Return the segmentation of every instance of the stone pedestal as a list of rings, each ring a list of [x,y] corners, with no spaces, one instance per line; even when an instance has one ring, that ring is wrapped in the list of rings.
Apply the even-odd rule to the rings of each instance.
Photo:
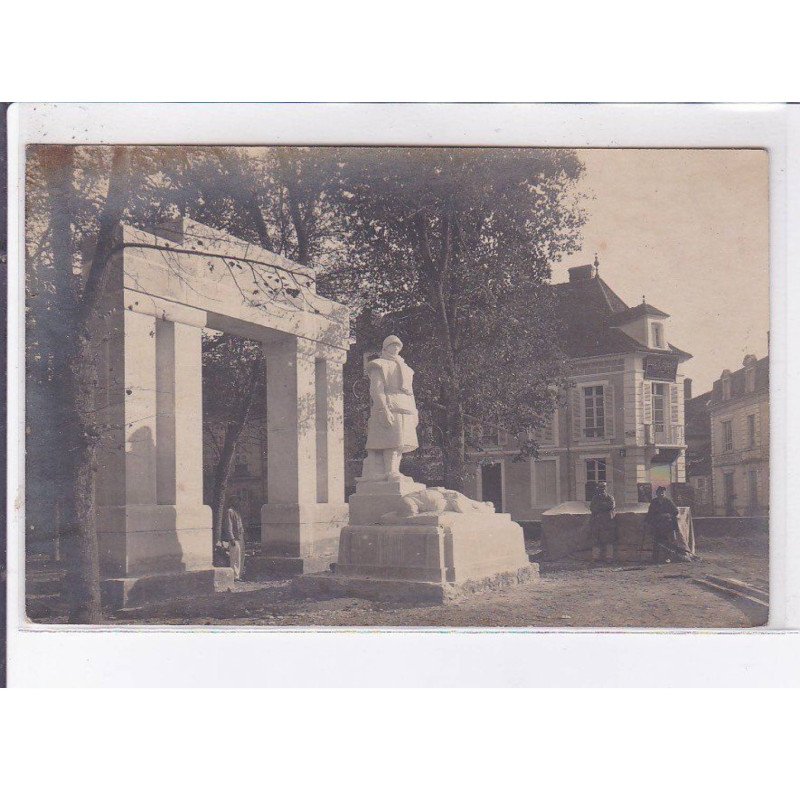
[[[397,510],[398,501],[403,495],[421,486],[406,478],[396,481],[362,481],[350,502],[351,524],[342,529],[335,575],[308,576],[297,587],[311,593],[332,593],[376,599],[446,602],[463,594],[526,581],[538,574],[537,565],[531,565],[525,549],[522,528],[506,514],[474,512],[466,513],[449,512],[426,513],[384,524],[377,522],[382,515]]]
[[[509,514],[457,513],[446,512],[437,514],[424,514],[405,520],[405,524],[381,525],[349,525],[343,529],[340,538],[337,575],[461,584],[470,580],[481,580],[503,572],[511,572],[530,566],[525,549],[522,528],[511,520]]]
[[[248,579],[256,579],[325,571],[337,558],[340,530],[348,522],[348,507],[346,503],[314,503],[305,505],[293,504],[265,504],[261,511],[262,541],[260,551],[247,559],[246,574]]]
[[[362,477],[356,479],[356,492],[349,498],[349,520],[351,525],[361,525],[378,523],[383,515],[392,512],[398,512],[401,508],[401,500],[406,495],[426,488],[424,484],[417,483],[407,476],[402,475],[397,479],[373,479]]]

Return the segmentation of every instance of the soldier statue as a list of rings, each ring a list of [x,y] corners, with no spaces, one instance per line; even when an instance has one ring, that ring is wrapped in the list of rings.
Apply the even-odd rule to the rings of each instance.
[[[401,479],[400,466],[402,454],[416,450],[418,446],[417,432],[418,416],[412,385],[414,372],[399,354],[403,345],[398,336],[390,335],[384,340],[380,356],[368,362],[366,368],[370,383],[371,410],[368,424],[367,449],[363,477],[374,480],[397,480]]]

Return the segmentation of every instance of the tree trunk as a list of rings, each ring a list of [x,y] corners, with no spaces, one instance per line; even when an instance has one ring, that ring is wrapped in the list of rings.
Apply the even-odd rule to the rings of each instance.
[[[465,429],[464,412],[459,402],[449,404],[446,413],[445,441],[442,449],[443,457],[443,477],[445,487],[456,491],[463,492],[466,466]]]
[[[443,238],[442,253],[432,287],[432,305],[436,310],[441,343],[444,349],[444,360],[443,367],[447,376],[442,387],[445,423],[443,427],[444,441],[442,445],[443,469],[443,480],[446,488],[462,492],[464,484],[466,459],[465,450],[465,421],[460,388],[459,371],[455,354],[454,332],[446,298],[445,282],[452,252],[451,224],[447,218],[443,227]]]
[[[72,334],[79,341],[67,358],[58,380],[65,406],[72,410],[71,418],[63,430],[65,456],[63,464],[68,489],[60,507],[61,526],[60,541],[66,560],[65,592],[69,607],[69,622],[81,624],[95,624],[101,622],[101,608],[99,558],[96,528],[95,486],[99,434],[93,418],[94,391],[96,372],[86,331]]]
[[[215,470],[212,497],[212,507],[214,526],[214,542],[220,541],[225,509],[225,502],[236,450],[251,413],[257,393],[262,384],[265,367],[263,358],[256,358],[252,365],[250,376],[246,390],[242,398],[236,415],[232,421],[227,424],[223,446],[219,461]]]
[[[53,229],[53,265],[56,306],[63,343],[54,363],[54,382],[63,410],[60,428],[63,445],[60,456],[59,469],[65,477],[66,490],[60,504],[62,541],[66,558],[65,596],[69,606],[69,621],[82,624],[99,623],[101,618],[99,560],[96,530],[95,490],[99,434],[94,413],[97,374],[90,332],[91,323],[106,286],[114,235],[127,202],[129,157],[127,148],[114,148],[107,198],[100,214],[97,241],[90,271],[82,288],[78,277],[73,274],[74,243],[72,238],[70,204],[73,174],[73,147],[63,146],[50,152],[49,198]]]

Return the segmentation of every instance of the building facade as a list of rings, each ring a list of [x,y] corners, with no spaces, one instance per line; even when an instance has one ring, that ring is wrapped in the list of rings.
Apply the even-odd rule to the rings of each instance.
[[[691,379],[684,379],[686,456],[686,480],[692,490],[692,508],[694,516],[706,516],[714,514],[711,446],[711,425],[709,408],[712,394],[710,391],[692,398]]]
[[[711,400],[709,404],[712,450],[713,497],[715,514],[727,516],[767,516],[769,509],[769,358],[756,359],[752,354],[744,358],[743,367],[735,372],[726,369],[713,386]]]
[[[484,447],[469,456],[475,467],[467,493],[491,502],[518,521],[538,521],[545,510],[568,500],[589,501],[598,482],[605,481],[619,506],[649,500],[656,487],[665,486],[672,495],[685,481],[684,384],[680,366],[692,356],[668,343],[668,314],[642,301],[640,305],[629,308],[600,277],[594,264],[569,269],[569,281],[555,286],[563,334],[562,348],[569,358],[570,386],[545,430],[534,434],[540,446],[538,459],[520,459],[519,450],[498,430],[483,436]]]

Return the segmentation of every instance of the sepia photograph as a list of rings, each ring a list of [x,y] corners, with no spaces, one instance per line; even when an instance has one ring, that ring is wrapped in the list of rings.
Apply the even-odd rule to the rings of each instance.
[[[664,8],[609,4],[229,4],[199,13],[147,0],[132,7],[14,4],[0,72],[0,206],[8,231],[0,237],[0,272],[6,282],[3,413],[5,524],[0,526],[0,690],[9,798],[60,792],[71,782],[86,795],[219,797],[232,791],[407,798],[418,794],[511,795],[534,786],[557,796],[592,794],[615,762],[615,795],[780,795],[792,781],[793,739],[782,734],[798,703],[789,693],[738,690],[800,687],[800,483],[799,349],[793,346],[800,313],[800,104],[793,103],[792,27],[778,3],[745,15],[689,3]]]
[[[765,625],[769,612],[770,408],[769,154],[765,149],[28,144],[25,154],[25,615],[31,624],[479,628],[748,628]]]

